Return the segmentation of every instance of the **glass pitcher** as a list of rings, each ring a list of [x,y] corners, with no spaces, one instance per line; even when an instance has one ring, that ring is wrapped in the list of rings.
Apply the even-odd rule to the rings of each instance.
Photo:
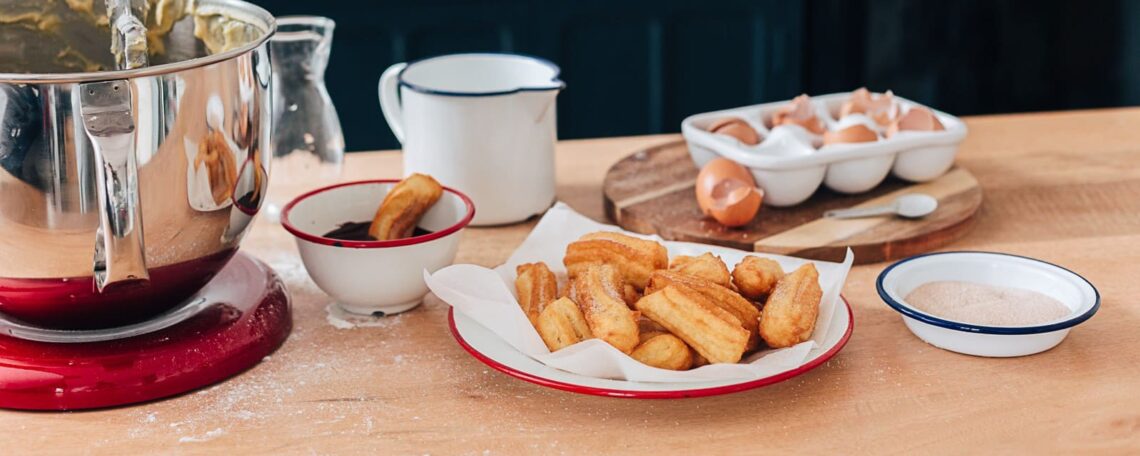
[[[325,86],[324,76],[331,50],[332,38],[335,22],[329,18],[312,16],[278,17],[277,30],[270,47],[274,80],[273,120],[274,180],[277,191],[270,191],[271,215],[287,202],[287,198],[310,188],[295,188],[294,182],[299,178],[310,179],[317,178],[316,186],[335,181],[340,176],[344,154],[344,140],[338,116]]]

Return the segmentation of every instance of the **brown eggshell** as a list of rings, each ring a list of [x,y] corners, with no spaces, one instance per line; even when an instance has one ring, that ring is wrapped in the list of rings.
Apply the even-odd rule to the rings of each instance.
[[[885,135],[889,138],[901,131],[943,131],[945,128],[934,114],[928,109],[923,107],[915,106],[910,109],[907,113],[895,120],[888,128]]]
[[[762,139],[759,133],[754,129],[744,120],[737,118],[730,117],[721,119],[716,122],[709,127],[709,131],[713,133],[726,135],[734,138],[747,145],[755,145],[760,143]]]
[[[881,126],[889,126],[898,116],[898,105],[891,91],[881,94],[874,94],[864,87],[853,92],[850,98],[843,103],[840,109],[839,116],[841,118],[851,114],[860,113],[865,115],[872,119]]]
[[[730,181],[730,185],[724,186],[732,189],[718,191],[715,199],[719,205],[709,209],[709,215],[723,225],[730,227],[744,226],[754,219],[761,206],[763,198],[763,191],[757,188],[740,185],[733,187],[733,183],[739,183],[739,181]]]
[[[773,114],[772,119],[772,126],[787,125],[798,125],[813,133],[818,135],[824,133],[826,129],[822,121],[816,115],[815,110],[808,95],[803,94],[794,98],[789,104],[782,107]]]
[[[755,187],[755,182],[751,174],[745,167],[725,158],[717,158],[706,164],[698,174],[695,191],[698,204],[704,214],[712,217],[722,224],[732,227],[746,224],[754,218],[762,203],[763,191]]]
[[[841,130],[833,131],[829,131],[824,134],[824,144],[858,143],[865,142],[873,142],[878,140],[878,135],[873,131],[864,125],[855,124]]]

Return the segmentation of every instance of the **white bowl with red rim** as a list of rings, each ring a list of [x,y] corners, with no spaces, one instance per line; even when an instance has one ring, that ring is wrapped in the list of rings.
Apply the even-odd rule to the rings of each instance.
[[[456,254],[462,230],[470,223],[475,213],[475,208],[469,196],[445,186],[443,196],[421,219],[418,226],[431,233],[402,239],[379,241],[355,241],[330,238],[323,236],[346,222],[370,222],[387,193],[400,180],[390,179],[349,182],[313,190],[298,197],[285,206],[281,218],[284,228],[294,236],[305,268],[318,287],[337,301],[342,308],[353,313],[390,315],[408,310],[418,305],[428,290],[423,278],[424,271],[433,272],[452,263]]]

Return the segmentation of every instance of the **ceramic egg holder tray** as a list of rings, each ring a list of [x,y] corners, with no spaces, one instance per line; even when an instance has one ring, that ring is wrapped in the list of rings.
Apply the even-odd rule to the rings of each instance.
[[[858,194],[872,190],[891,175],[908,182],[928,182],[945,174],[951,167],[968,127],[959,118],[936,110],[931,110],[944,127],[943,131],[901,131],[887,139],[884,134],[886,129],[863,114],[851,114],[838,119],[841,105],[852,95],[847,92],[812,97],[811,101],[817,116],[828,130],[837,131],[861,123],[879,134],[875,142],[823,144],[823,137],[812,133],[798,125],[782,125],[770,127],[773,114],[791,101],[781,101],[693,115],[683,120],[682,129],[691,157],[699,169],[716,157],[725,157],[747,167],[765,193],[764,205],[786,207],[803,203],[822,185],[833,191],[845,194]],[[706,130],[714,123],[727,117],[743,119],[764,139],[757,145],[747,145],[730,136]],[[921,104],[896,96],[900,116]]]

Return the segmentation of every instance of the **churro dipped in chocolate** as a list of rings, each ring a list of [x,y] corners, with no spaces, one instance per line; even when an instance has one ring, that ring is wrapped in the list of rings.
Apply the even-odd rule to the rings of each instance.
[[[410,237],[419,221],[428,210],[441,198],[443,191],[442,186],[431,176],[420,174],[414,174],[406,178],[391,189],[386,196],[376,214],[369,228],[369,235],[377,240],[390,240]]]

